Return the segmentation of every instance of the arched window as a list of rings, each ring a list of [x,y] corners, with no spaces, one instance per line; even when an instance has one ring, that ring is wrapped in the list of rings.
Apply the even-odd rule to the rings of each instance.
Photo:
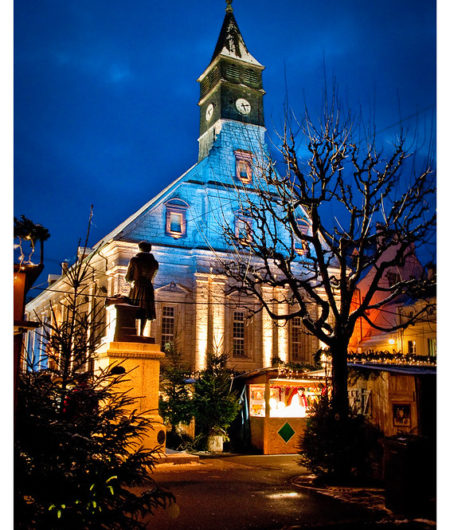
[[[176,239],[182,237],[186,234],[186,212],[189,206],[186,202],[180,199],[175,198],[165,202],[166,212],[166,233]]]

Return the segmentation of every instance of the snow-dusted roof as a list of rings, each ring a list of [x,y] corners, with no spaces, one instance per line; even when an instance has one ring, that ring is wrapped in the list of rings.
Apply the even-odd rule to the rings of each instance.
[[[231,11],[227,11],[225,17],[217,43],[211,60],[211,64],[217,56],[221,55],[234,58],[258,66],[262,66],[249,52],[245,44],[242,36],[239,30],[235,17]]]

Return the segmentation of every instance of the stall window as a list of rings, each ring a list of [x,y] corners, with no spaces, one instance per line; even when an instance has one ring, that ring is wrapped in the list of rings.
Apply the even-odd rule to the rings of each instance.
[[[436,357],[436,339],[434,338],[428,338],[427,343],[428,341],[428,356],[432,357]]]
[[[416,353],[416,342],[411,340],[409,340],[408,343],[408,354],[412,354],[415,355]]]
[[[173,345],[174,341],[175,331],[175,308],[172,306],[163,306],[162,310],[161,333],[161,340],[162,350],[166,352],[168,345]]]
[[[321,396],[325,390],[324,383],[309,381],[288,381],[284,380],[279,382],[273,381],[270,385],[270,395],[269,399],[270,411],[270,417],[297,418],[307,417],[313,409],[313,405],[319,402]],[[266,417],[266,406],[265,401],[267,396],[265,394],[266,390],[264,385],[260,384],[251,384],[249,387],[249,415],[252,417]]]
[[[275,383],[270,385],[270,397],[269,401],[270,407],[270,417],[284,417],[299,418],[308,416],[312,410],[312,406],[319,401],[322,391],[322,385],[307,382],[301,383]]]
[[[233,311],[233,323],[232,334],[233,344],[232,342],[233,350],[233,357],[245,357],[245,316],[243,311]]]
[[[249,385],[249,405],[250,409],[248,414],[253,417],[265,417],[265,389],[264,385]]]
[[[241,183],[247,184],[252,181],[252,163],[253,155],[251,152],[240,150],[235,151],[236,167],[236,177]]]

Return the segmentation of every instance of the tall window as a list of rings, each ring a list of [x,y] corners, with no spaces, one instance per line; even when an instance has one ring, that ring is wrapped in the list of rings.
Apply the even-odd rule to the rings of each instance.
[[[48,340],[45,327],[40,327],[28,333],[26,352],[26,370],[31,371],[35,371],[47,368],[48,363],[47,356],[47,348]],[[44,320],[45,324],[48,320],[46,317]]]
[[[166,211],[166,233],[176,239],[182,237],[186,234],[186,212],[189,206],[186,202],[180,199],[171,199],[165,203]]]
[[[408,354],[412,354],[415,355],[416,353],[416,341],[409,340],[408,343]]]
[[[301,317],[294,317],[291,321],[291,357],[293,361],[301,360],[302,354],[302,338],[301,321]]]
[[[161,340],[162,350],[165,351],[168,343],[173,345],[174,341],[175,331],[175,308],[171,306],[163,306],[162,311],[162,319],[161,336]]]
[[[245,357],[245,316],[243,311],[233,311],[233,350],[233,357]]]
[[[240,150],[235,151],[236,165],[236,178],[243,183],[246,184],[250,183],[252,180],[252,163],[253,155],[251,152]]]
[[[428,347],[428,356],[432,357],[436,357],[436,339],[434,338],[429,338],[427,339]]]

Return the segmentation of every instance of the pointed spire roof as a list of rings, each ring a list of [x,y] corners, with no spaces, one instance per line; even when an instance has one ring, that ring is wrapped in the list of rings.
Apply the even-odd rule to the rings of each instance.
[[[224,20],[216,46],[211,60],[211,64],[217,56],[220,55],[231,57],[258,66],[262,66],[249,52],[244,42],[233,13],[233,9],[231,6],[231,0],[227,0],[226,14]]]

